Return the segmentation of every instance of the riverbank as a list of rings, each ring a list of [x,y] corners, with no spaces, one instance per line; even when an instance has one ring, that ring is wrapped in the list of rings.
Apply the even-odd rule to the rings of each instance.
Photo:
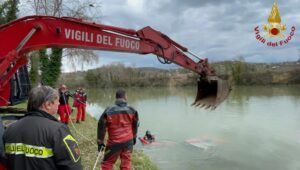
[[[89,170],[93,169],[94,164],[96,160],[97,155],[96,134],[97,123],[98,123],[96,119],[87,114],[86,117],[86,121],[79,124],[75,123],[72,125],[70,122],[69,127],[74,137],[78,140],[79,146],[81,151],[82,159],[81,161],[84,168],[84,169]],[[134,149],[132,161],[133,169],[136,170],[158,170],[158,167],[152,162],[148,156],[144,154],[141,150],[138,150]],[[118,163],[114,166],[114,169],[119,169],[120,160],[116,162]],[[99,161],[96,169],[100,169],[100,164]],[[75,113],[73,113],[71,117],[75,117]]]
[[[84,170],[92,170],[96,160],[97,154],[96,135],[97,137],[96,131],[97,133],[97,125],[98,121],[94,118],[88,114],[87,113],[85,122],[82,122],[78,124],[76,123],[69,123],[69,128],[71,132],[74,137],[78,142],[81,152],[81,161]],[[152,162],[148,156],[143,153],[143,151],[134,149],[132,159],[133,170],[158,170],[158,167]],[[20,108],[26,108],[27,106],[27,102],[24,102],[19,104],[13,107]],[[114,167],[114,169],[119,169],[119,167],[120,161],[118,160]],[[76,116],[76,108],[70,116],[74,119]],[[98,160],[98,164],[96,169],[100,170],[100,163]],[[69,103],[72,103],[72,99],[71,102]]]

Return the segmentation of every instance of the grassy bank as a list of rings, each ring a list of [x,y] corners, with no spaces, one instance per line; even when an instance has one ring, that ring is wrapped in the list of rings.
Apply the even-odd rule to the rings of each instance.
[[[84,168],[84,169],[89,170],[93,169],[94,164],[96,160],[97,153],[96,136],[97,120],[89,115],[87,115],[86,120],[86,121],[79,124],[75,123],[76,124],[69,124],[69,127],[72,133],[78,141],[82,156],[82,164]],[[134,170],[155,170],[159,168],[141,151],[139,150],[134,150],[132,162]],[[120,161],[118,161],[116,165],[115,164],[114,169],[119,169],[118,166],[119,168]],[[100,163],[99,162],[96,169],[100,169]],[[75,113],[73,113],[71,117],[75,117]]]
[[[94,164],[96,160],[97,154],[96,136],[97,126],[98,121],[94,118],[87,114],[86,117],[86,121],[79,124],[75,123],[73,124],[71,123],[68,125],[71,132],[77,141],[78,141],[81,152],[81,162],[84,168],[82,169],[86,170],[90,170],[93,169]],[[134,170],[157,170],[158,168],[150,159],[147,155],[146,155],[140,150],[136,150],[134,149],[132,161],[133,167]],[[14,107],[18,108],[26,108],[27,104],[28,103],[22,103]],[[120,162],[119,159],[114,167],[114,169],[118,169]],[[74,118],[76,117],[76,111],[75,108],[71,117]],[[99,161],[96,169],[99,170],[100,168],[100,163]]]

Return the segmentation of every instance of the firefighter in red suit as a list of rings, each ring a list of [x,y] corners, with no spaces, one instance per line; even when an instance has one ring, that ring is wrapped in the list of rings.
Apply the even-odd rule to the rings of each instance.
[[[77,89],[73,95],[74,98],[73,103],[73,107],[74,107],[78,108],[77,107],[78,102],[77,102],[79,99],[80,98],[79,93],[79,89]]]
[[[131,170],[131,158],[133,147],[136,142],[136,138],[138,126],[138,112],[134,109],[132,107],[128,106],[126,102],[127,98],[125,90],[119,89],[116,93],[116,98],[115,105],[109,107],[104,111],[99,120],[98,125],[98,151],[102,150],[105,147],[104,140],[107,129],[108,135],[108,139],[106,145],[104,158],[101,164],[102,170],[111,170],[119,156],[121,160],[120,169],[123,170]]]
[[[85,89],[81,88],[80,93],[80,98],[81,104],[82,108],[81,106],[82,112],[81,117],[81,121],[85,121],[86,109],[87,95],[85,91]]]
[[[65,86],[64,84],[60,86],[59,91],[59,100],[60,104],[59,105],[58,112],[60,116],[60,119],[62,123],[68,124],[69,120],[69,117],[71,113],[71,108],[68,102],[70,96],[72,96],[68,90],[66,84]]]
[[[82,112],[80,100],[81,100],[80,89],[81,88],[78,88],[75,93],[74,96],[74,102],[73,106],[76,107],[77,112],[76,115],[76,123],[79,123],[80,121],[80,119]]]
[[[74,102],[75,107],[77,108],[76,123],[79,123],[81,121],[85,121],[85,116],[86,112],[84,111],[86,111],[85,107],[86,109],[87,94],[85,93],[83,88],[79,88],[76,92],[74,96],[76,98]]]

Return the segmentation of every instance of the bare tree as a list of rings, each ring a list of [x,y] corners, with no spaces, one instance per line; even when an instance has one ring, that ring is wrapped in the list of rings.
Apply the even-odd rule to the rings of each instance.
[[[27,1],[31,6],[34,10],[36,15],[58,16],[56,17],[66,16],[80,18],[84,20],[92,20],[96,22],[100,23],[101,17],[101,3],[96,0],[29,0]],[[77,49],[64,49],[63,53],[63,57],[68,57],[68,60],[73,64],[71,65],[75,68],[76,65],[80,64],[82,69],[84,64],[87,64],[100,61],[97,55],[93,50]]]
[[[72,48],[66,48],[68,49],[64,49],[64,56],[62,57],[68,57],[68,62],[69,60],[73,68],[75,68],[75,72],[77,69],[76,69],[77,67],[75,66],[80,66],[80,69],[83,70],[85,64],[89,64],[100,61],[99,60],[99,56],[97,56],[93,50],[80,49]]]
[[[62,0],[50,0],[52,1],[46,0],[33,0],[32,5],[32,7],[35,11],[36,15],[40,15],[55,16],[61,16],[62,10],[61,11],[62,4]]]

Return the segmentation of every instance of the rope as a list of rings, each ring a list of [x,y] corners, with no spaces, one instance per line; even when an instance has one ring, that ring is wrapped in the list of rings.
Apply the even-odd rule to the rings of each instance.
[[[94,140],[90,139],[82,134],[78,131],[77,130],[75,126],[74,125],[74,124],[71,119],[69,115],[69,121],[70,121],[73,128],[75,132],[85,139],[91,143],[96,147],[97,147],[97,144],[92,141]]]
[[[98,162],[100,158],[100,161],[102,161],[104,154],[104,148],[101,148],[101,149],[98,154],[96,160],[94,164],[93,170],[95,170]]]
[[[68,116],[68,121],[70,121],[73,128],[76,133],[85,139],[90,142],[96,147],[96,143],[94,143],[92,139],[90,139],[79,132],[77,130],[75,126],[74,125],[74,124],[71,119],[70,115],[71,115],[68,108],[67,109],[67,105],[65,105]],[[67,103],[64,95],[62,95],[63,99],[64,99],[65,103]]]
[[[69,115],[68,110],[67,108],[67,113],[69,116],[69,121],[70,121],[73,128],[75,132],[84,138],[88,141],[92,143],[94,147],[95,145],[96,149],[97,147],[96,143],[92,142],[94,141],[90,139],[77,131],[76,127],[75,127],[73,122],[72,121],[70,117],[70,113]],[[98,154],[96,160],[94,164],[93,170],[95,170],[98,162],[100,158],[101,162],[104,155],[104,148],[102,148]]]
[[[65,105],[69,120],[70,121],[73,128],[76,133],[80,135],[80,136],[84,138],[88,141],[92,143],[94,147],[95,146],[97,149],[97,144],[93,142],[94,141],[90,139],[77,131],[76,127],[75,127],[73,122],[72,121],[69,111],[67,107],[67,105]],[[104,148],[101,148],[101,149],[98,154],[96,160],[94,164],[93,170],[95,170],[98,162],[100,158],[101,162],[102,161],[104,154]],[[66,102],[65,96],[63,94],[63,98],[65,101]]]

